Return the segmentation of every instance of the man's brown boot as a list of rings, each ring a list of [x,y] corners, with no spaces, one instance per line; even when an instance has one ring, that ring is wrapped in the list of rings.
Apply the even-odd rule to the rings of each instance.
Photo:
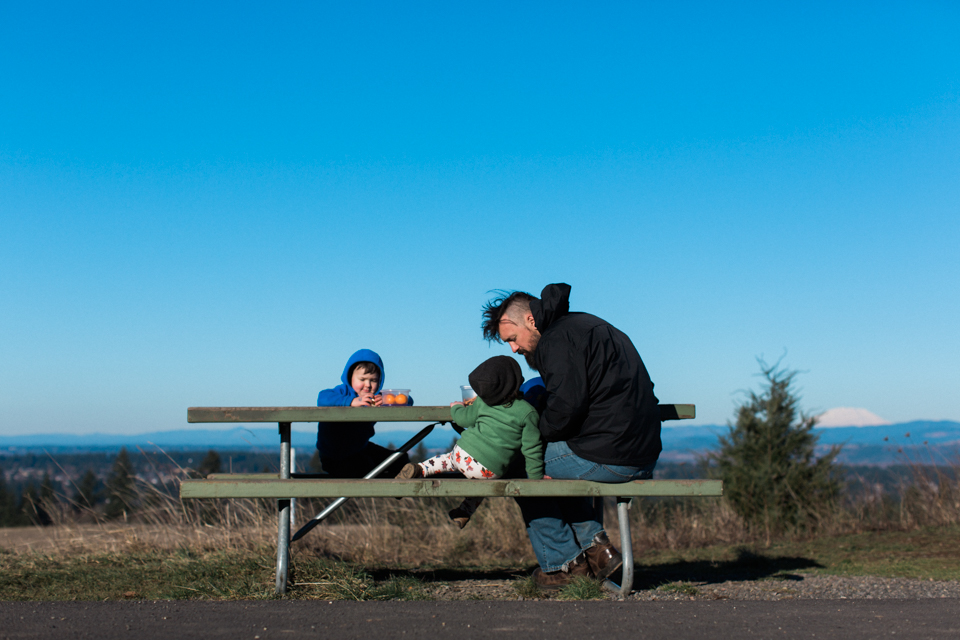
[[[544,590],[556,590],[571,583],[575,577],[594,577],[586,560],[585,553],[581,553],[576,559],[568,563],[568,571],[543,572],[539,567],[535,569],[532,575],[537,585]]]
[[[611,544],[605,532],[602,531],[595,536],[593,545],[585,550],[586,559],[590,569],[597,578],[601,580],[606,578],[622,566],[622,556],[618,550]]]

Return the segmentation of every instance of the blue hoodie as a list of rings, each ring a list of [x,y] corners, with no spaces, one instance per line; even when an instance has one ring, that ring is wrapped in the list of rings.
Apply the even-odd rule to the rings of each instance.
[[[322,459],[343,459],[361,452],[375,432],[373,422],[340,422],[326,423],[320,422],[318,426],[317,448]],[[330,389],[323,390],[318,394],[317,406],[349,406],[358,395],[351,387],[349,377],[351,367],[360,362],[372,362],[379,370],[380,375],[377,393],[383,388],[385,377],[383,362],[377,353],[368,349],[360,349],[350,356],[341,375],[342,384]],[[410,399],[407,404],[414,404]]]
[[[524,399],[529,403],[537,410],[538,414],[542,413],[546,403],[546,389],[542,378],[538,376],[527,381],[519,389]]]

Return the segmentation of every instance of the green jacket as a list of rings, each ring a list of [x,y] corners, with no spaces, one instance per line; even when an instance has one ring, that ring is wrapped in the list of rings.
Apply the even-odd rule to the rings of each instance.
[[[526,400],[518,399],[507,405],[489,406],[478,397],[471,406],[454,405],[451,410],[453,421],[465,429],[457,444],[490,471],[500,476],[504,474],[512,459],[519,455],[524,456],[527,477],[531,479],[542,479],[544,472],[544,448],[538,426],[539,417],[537,411]]]

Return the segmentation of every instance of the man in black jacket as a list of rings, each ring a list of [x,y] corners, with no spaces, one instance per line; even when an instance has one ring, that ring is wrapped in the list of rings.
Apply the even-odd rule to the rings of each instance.
[[[547,445],[545,453],[545,473],[550,478],[583,479],[604,482],[620,482],[651,477],[661,449],[659,410],[652,383],[637,350],[626,335],[602,319],[589,314],[569,311],[570,286],[562,283],[545,286],[539,299],[518,291],[485,304],[483,329],[485,338],[508,344],[514,352],[523,355],[532,369],[539,371],[547,391],[546,402],[538,426]],[[603,528],[602,501],[589,498],[544,499],[518,499],[540,567],[533,574],[539,586],[553,589],[568,583],[575,575],[591,575],[603,579],[622,566],[621,554],[610,543]]]

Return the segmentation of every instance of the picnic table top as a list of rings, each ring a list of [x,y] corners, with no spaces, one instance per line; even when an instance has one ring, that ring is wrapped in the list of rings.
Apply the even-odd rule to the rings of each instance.
[[[282,423],[295,422],[448,422],[452,421],[450,406],[397,406],[375,407],[194,407],[188,408],[187,423],[237,423],[270,422]],[[695,417],[695,406],[691,404],[666,405],[660,404],[661,420],[691,419]]]
[[[451,408],[447,406],[395,406],[373,407],[323,407],[309,406],[307,407],[192,407],[188,409],[188,423],[238,422],[354,422],[375,422],[392,421],[415,422],[451,422]]]

